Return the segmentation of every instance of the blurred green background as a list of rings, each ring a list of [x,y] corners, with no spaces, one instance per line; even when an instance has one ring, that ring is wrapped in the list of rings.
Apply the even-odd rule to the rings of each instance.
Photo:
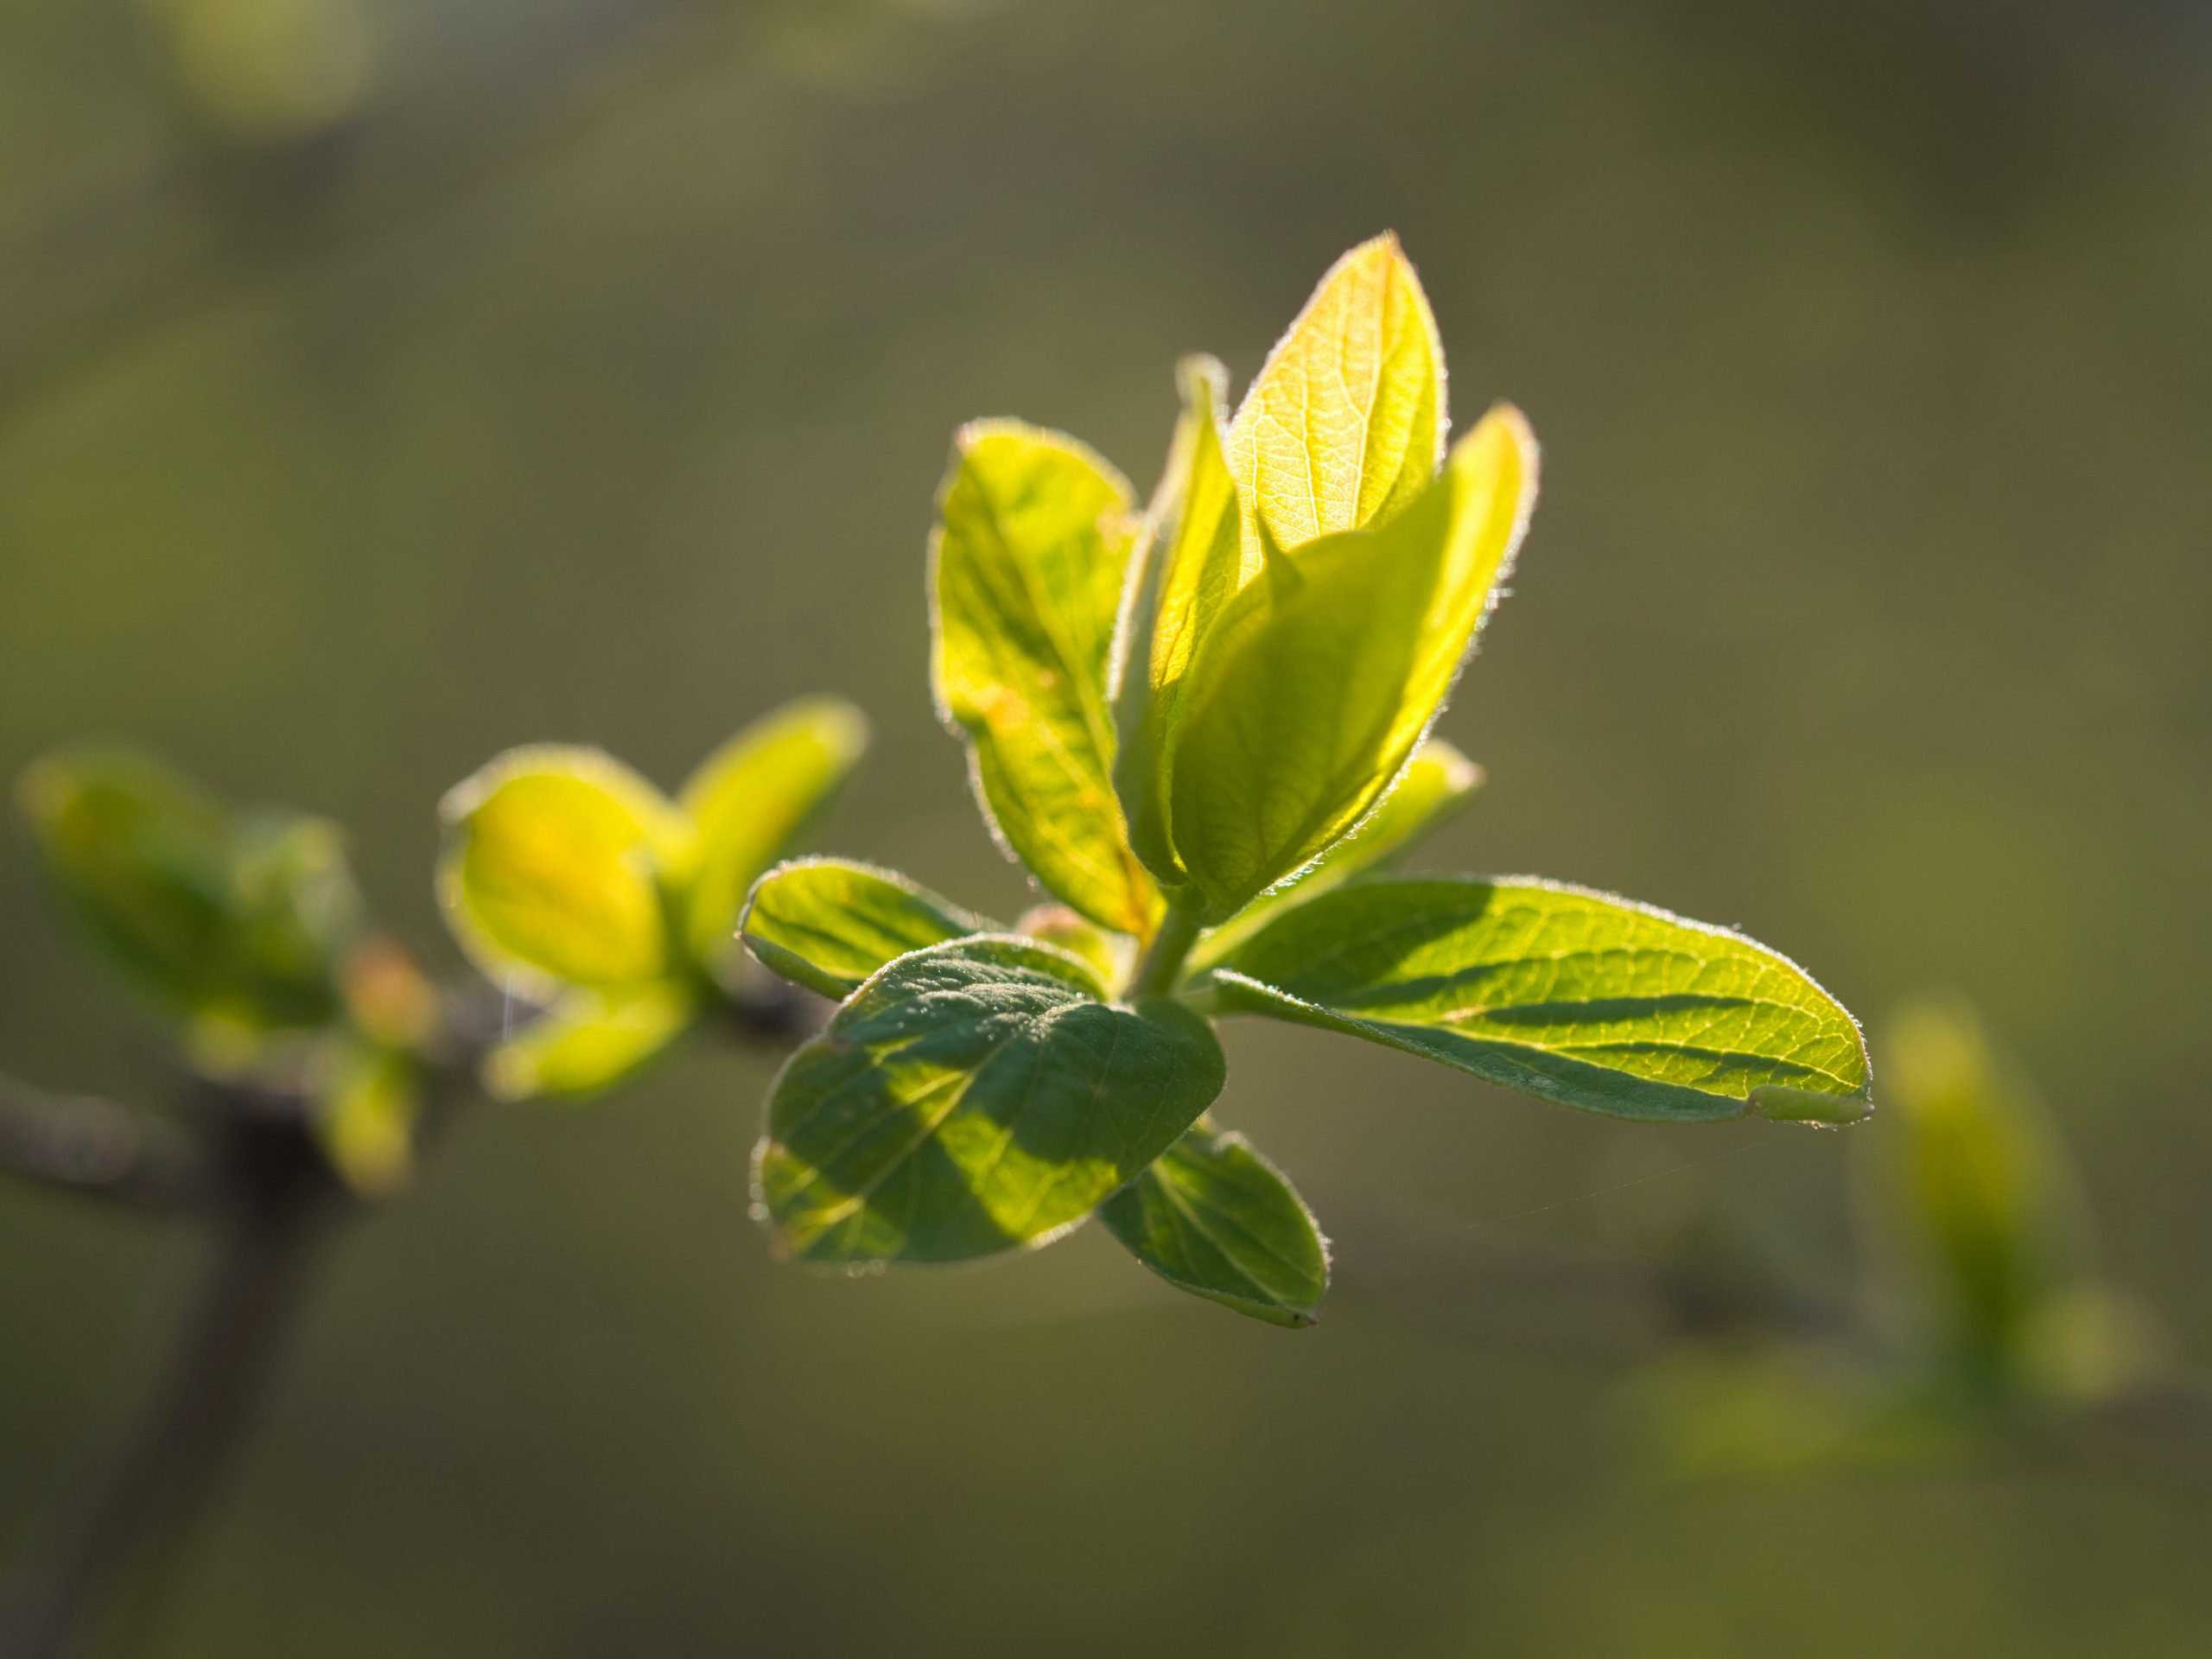
[[[1421,264],[1448,345],[1460,422],[1510,396],[1546,443],[1546,493],[1509,601],[1444,724],[1492,782],[1423,861],[1592,882],[1753,931],[1872,1020],[1931,984],[1969,994],[2040,1080],[2078,1156],[2110,1273],[2160,1310],[2184,1365],[2209,1360],[2212,978],[2212,20],[2194,3],[1367,0],[1360,5],[985,0],[15,0],[0,12],[0,772],[79,734],[140,739],[228,791],[340,818],[379,910],[429,959],[455,967],[429,897],[437,796],[500,747],[539,737],[603,743],[669,784],[745,718],[801,690],[849,693],[875,715],[879,747],[825,840],[1003,915],[1022,906],[926,703],[922,546],[951,429],[972,415],[1014,413],[1085,435],[1148,489],[1166,448],[1178,353],[1211,348],[1244,378],[1333,256],[1388,226]],[[1319,1033],[1235,1025],[1222,1112],[1294,1172],[1339,1246],[1326,1322],[1294,1336],[1175,1297],[1094,1235],[989,1269],[841,1281],[772,1265],[746,1214],[746,1160],[770,1063],[703,1046],[603,1110],[485,1109],[338,1261],[270,1420],[153,1644],[181,1656],[1034,1654],[2192,1654],[2212,1650],[2203,1507],[2114,1468],[2019,1461],[1687,1485],[1657,1471],[1630,1405],[1643,1334],[1527,1264],[1707,1243],[1821,1287],[1849,1269],[1851,1142],[1757,1123],[1660,1131],[1577,1118]],[[105,1449],[144,1385],[199,1256],[181,1233],[0,1190],[0,1556]],[[0,1065],[53,1087],[160,1099],[175,1078],[158,1033],[106,995],[44,916],[19,839],[0,869]]]

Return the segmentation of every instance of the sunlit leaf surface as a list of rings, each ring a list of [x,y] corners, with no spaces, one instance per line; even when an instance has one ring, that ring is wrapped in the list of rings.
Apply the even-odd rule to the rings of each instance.
[[[1122,931],[1144,931],[1159,909],[1152,882],[1131,850],[1112,779],[1116,740],[1109,700],[1109,658],[1135,525],[1128,486],[1097,457],[1066,438],[1008,423],[979,423],[963,429],[933,546],[934,679],[942,715],[968,739],[983,803],[1007,845],[1052,893],[1095,921]]]
[[[617,985],[658,979],[671,966],[663,870],[684,851],[690,834],[679,814],[652,786],[616,760],[593,749],[540,746],[510,751],[449,792],[441,809],[448,836],[440,868],[439,895],[455,935],[487,975],[547,1001],[563,985]]]
[[[1562,1104],[1620,1117],[1668,1121],[1726,1118],[1751,1110],[1817,1121],[1853,1121],[1867,1110],[1869,1074],[1864,1046],[1852,1017],[1792,963],[1747,938],[1599,893],[1531,880],[1382,879],[1344,887],[1288,912],[1243,946],[1214,977],[1228,1006],[1361,1035]]]
[[[711,969],[724,963],[734,950],[740,912],[754,881],[808,830],[839,791],[866,748],[869,731],[864,715],[842,698],[819,697],[795,701],[747,727],[703,763],[683,788],[679,803],[693,819],[696,835],[689,859],[684,927],[687,947],[694,959]]]
[[[1206,1021],[1171,999],[1148,999],[1130,1008],[1105,1004],[1089,968],[1062,951],[1005,936],[979,936],[901,957],[855,994],[823,1034],[792,1057],[772,1092],[767,1134],[756,1154],[756,1191],[764,1217],[784,1248],[805,1259],[841,1262],[957,1261],[1043,1242],[1076,1223],[1168,1148],[1220,1090],[1224,1061]]]
[[[850,861],[821,858],[793,861],[773,869],[754,887],[741,922],[746,943],[762,963],[789,980],[840,1000],[893,959],[909,951],[973,933],[995,931],[996,925],[964,910],[896,873]]]

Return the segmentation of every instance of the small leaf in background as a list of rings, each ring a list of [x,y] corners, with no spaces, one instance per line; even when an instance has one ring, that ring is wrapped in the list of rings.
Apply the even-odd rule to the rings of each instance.
[[[1348,836],[1334,843],[1307,869],[1262,895],[1228,922],[1203,938],[1189,959],[1189,970],[1195,974],[1223,960],[1274,918],[1355,878],[1388,867],[1414,842],[1459,813],[1484,779],[1482,769],[1443,739],[1426,739],[1390,792]]]
[[[1834,1121],[1853,1121],[1870,1111],[1868,1065],[1858,1027],[1846,1011],[1787,959],[1742,937],[1594,892],[1523,879],[1387,878],[1346,886],[1288,912],[1240,948],[1214,977],[1226,1006],[1335,1029],[1429,1058],[1500,1084],[1581,1109],[1632,1119],[1684,1121],[1733,1117],[1777,1101],[1785,1115],[1803,1116],[1819,1105]]]
[[[129,752],[79,748],[49,756],[26,771],[19,791],[49,880],[65,911],[105,963],[130,987],[242,1065],[263,1032],[313,1028],[338,1010],[337,966],[361,927],[360,905],[335,828],[320,820],[277,812],[236,813],[157,762]]]
[[[848,1263],[959,1261],[1046,1242],[1075,1224],[1169,1147],[1220,1091],[1225,1064],[1207,1022],[1170,998],[1110,1007],[1087,965],[1052,948],[1003,935],[953,941],[900,957],[855,992],[824,1033],[792,1057],[772,1090],[767,1133],[754,1156],[760,1212],[784,1249],[807,1260]]]
[[[1426,296],[1395,236],[1385,234],[1350,251],[1328,272],[1256,377],[1227,435],[1230,464],[1256,522],[1245,530],[1248,563],[1258,563],[1260,523],[1282,548],[1387,519],[1426,491],[1436,471],[1447,423],[1443,353]]]
[[[399,1052],[353,1042],[340,1042],[323,1062],[327,1071],[315,1105],[314,1132],[333,1168],[353,1192],[368,1199],[388,1197],[409,1181],[414,1169],[416,1127],[421,1110],[420,1086],[415,1067]]]
[[[1101,929],[1065,906],[1046,905],[1033,907],[1018,918],[1012,931],[1016,934],[1055,946],[1081,959],[1093,969],[1102,984],[1111,989],[1125,984],[1137,956],[1135,941],[1127,936]]]
[[[1913,1270],[1909,1300],[1921,1308],[1939,1361],[1967,1391],[2101,1397],[2158,1370],[2163,1340],[2153,1321],[2098,1281],[2091,1263],[2091,1241],[2070,1159],[2046,1109],[2017,1065],[1998,1052],[1968,1007],[1933,998],[1907,1007],[1883,1032],[1886,1094],[1903,1131],[1866,1151],[1869,1205],[1898,1240],[1903,1264]]]
[[[1148,931],[1160,906],[1152,882],[1131,849],[1112,778],[1116,740],[1109,699],[1109,658],[1135,526],[1128,485],[1093,454],[1064,436],[995,421],[963,429],[956,462],[942,492],[939,524],[932,543],[933,677],[941,717],[969,741],[982,804],[1007,846],[1052,893],[1103,925],[1134,934]]]
[[[1099,1208],[1100,1219],[1117,1240],[1150,1269],[1176,1287],[1273,1324],[1300,1327],[1313,1323],[1330,1278],[1327,1245],[1306,1206],[1281,1173],[1253,1150],[1242,1135],[1221,1131],[1202,1117],[1169,1151]]]
[[[966,911],[893,872],[846,860],[817,858],[790,861],[768,873],[753,889],[741,922],[745,942],[762,964],[784,977],[839,1001],[889,962],[912,950],[975,933],[997,931],[996,925]]]
[[[520,1031],[499,1043],[486,1058],[482,1071],[486,1090],[499,1099],[519,1100],[540,1096],[588,1096],[629,1078],[660,1057],[689,1029],[698,1011],[696,995],[690,985],[678,979],[632,985],[568,991]]]
[[[1498,408],[1458,444],[1438,481],[1408,509],[1379,528],[1342,532],[1277,557],[1266,575],[1249,584],[1211,631],[1189,671],[1180,728],[1166,737],[1167,819],[1178,862],[1204,896],[1210,920],[1225,920],[1259,893],[1313,858],[1363,817],[1416,747],[1452,689],[1524,531],[1536,487],[1536,445],[1517,411]]]
[[[440,810],[448,832],[437,888],[451,928],[487,977],[513,984],[536,1001],[548,1001],[562,985],[616,985],[658,979],[672,966],[662,871],[686,851],[690,831],[674,808],[637,773],[596,749],[534,745],[506,753],[448,793]]]
[[[814,696],[792,702],[747,727],[702,765],[684,786],[679,800],[696,828],[684,907],[686,942],[692,957],[718,976],[726,976],[746,895],[758,879],[804,836],[834,799],[864,753],[868,741],[868,721],[858,709],[842,699]]]

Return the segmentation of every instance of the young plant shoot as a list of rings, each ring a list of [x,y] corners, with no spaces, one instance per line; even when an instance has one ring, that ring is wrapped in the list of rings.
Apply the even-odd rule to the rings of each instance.
[[[454,936],[487,979],[544,1011],[486,1054],[480,1072],[486,1091],[503,1099],[592,1096],[633,1076],[718,1007],[744,1014],[753,997],[734,927],[748,887],[816,823],[861,758],[868,739],[865,717],[843,701],[819,696],[793,702],[741,730],[700,765],[673,801],[622,762],[594,748],[534,744],[500,754],[447,795],[440,811],[447,833],[437,881],[440,903]]]
[[[1518,550],[1536,493],[1537,445],[1518,410],[1497,404],[1449,448],[1445,362],[1427,298],[1394,237],[1358,246],[1332,268],[1226,420],[1224,371],[1204,357],[1182,365],[1183,413],[1148,510],[1113,467],[1073,438],[1001,420],[961,431],[931,549],[934,692],[942,717],[967,746],[979,805],[1001,843],[1057,901],[1005,927],[871,866],[825,859],[782,864],[753,887],[741,928],[760,963],[842,1003],[776,1079],[755,1163],[757,1210],[783,1249],[806,1261],[846,1265],[959,1261],[1048,1243],[1093,1215],[1141,1262],[1177,1287],[1287,1326],[1312,1323],[1329,1278],[1325,1241],[1283,1174],[1206,1116],[1226,1080],[1212,1018],[1241,1012],[1319,1027],[1413,1053],[1549,1101],[1616,1117],[1679,1123],[1754,1115],[1823,1125],[1854,1122],[1870,1110],[1868,1060],[1854,1020],[1791,962],[1743,937],[1609,895],[1534,878],[1392,877],[1389,862],[1473,791],[1478,769],[1431,732]]]

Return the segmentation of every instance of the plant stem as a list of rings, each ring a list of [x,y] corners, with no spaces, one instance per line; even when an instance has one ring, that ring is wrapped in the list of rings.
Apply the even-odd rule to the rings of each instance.
[[[1145,950],[1130,980],[1129,995],[1135,996],[1171,993],[1182,968],[1202,929],[1201,915],[1197,909],[1171,906]]]
[[[303,1136],[263,1124],[245,1131],[257,1142],[240,1157],[249,1179],[222,1218],[218,1254],[146,1414],[77,1527],[20,1573],[0,1634],[3,1659],[74,1659],[144,1612],[193,1533],[245,1440],[306,1301],[303,1294],[342,1197]]]

